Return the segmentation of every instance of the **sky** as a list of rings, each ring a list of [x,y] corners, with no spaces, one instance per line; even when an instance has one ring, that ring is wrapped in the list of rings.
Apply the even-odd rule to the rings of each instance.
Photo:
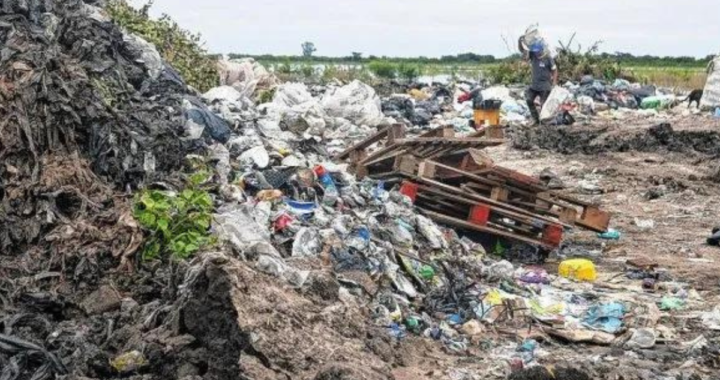
[[[229,53],[297,55],[302,53],[301,42],[312,41],[317,49],[316,55],[331,56],[347,56],[354,51],[367,55],[403,57],[452,55],[467,52],[505,56],[511,53],[503,40],[503,35],[512,47],[529,24],[538,23],[542,34],[554,46],[558,40],[566,41],[576,32],[576,41],[585,47],[596,41],[602,40],[601,50],[609,52],[629,52],[636,55],[687,56],[703,57],[720,51],[720,24],[716,7],[707,0],[392,0],[155,0],[151,15],[168,14],[184,28],[201,34],[210,53]],[[143,4],[148,0],[129,0],[135,5]]]

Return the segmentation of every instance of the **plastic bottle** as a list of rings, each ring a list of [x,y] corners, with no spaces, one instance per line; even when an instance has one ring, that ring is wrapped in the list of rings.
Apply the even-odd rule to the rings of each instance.
[[[324,190],[323,202],[325,205],[332,206],[336,203],[339,195],[338,189],[337,188],[329,173],[323,166],[319,165],[314,168],[314,171],[317,176],[320,183]]]

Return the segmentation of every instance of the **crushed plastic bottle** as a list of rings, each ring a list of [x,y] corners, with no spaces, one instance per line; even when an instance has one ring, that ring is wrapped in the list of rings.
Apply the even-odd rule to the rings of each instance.
[[[621,236],[621,232],[611,228],[606,231],[606,232],[602,233],[598,233],[598,237],[602,239],[611,240],[619,240]]]
[[[319,165],[314,168],[314,171],[317,176],[320,183],[324,190],[324,194],[322,202],[328,206],[333,206],[337,201],[339,197],[339,192],[329,172],[323,167],[323,166]]]

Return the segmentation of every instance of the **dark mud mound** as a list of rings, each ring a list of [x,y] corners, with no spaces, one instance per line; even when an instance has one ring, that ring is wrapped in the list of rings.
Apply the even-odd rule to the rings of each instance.
[[[173,307],[173,314],[159,330],[171,331],[170,335],[191,335],[195,343],[176,353],[173,357],[193,357],[202,359],[195,365],[196,373],[206,379],[270,379],[280,378],[297,379],[328,378],[377,380],[389,378],[390,367],[395,361],[393,355],[401,350],[388,344],[381,349],[379,341],[372,347],[373,337],[389,338],[383,329],[376,330],[366,325],[366,315],[358,307],[309,299],[281,285],[273,278],[255,271],[244,263],[220,253],[209,253],[196,258],[188,269],[185,282],[180,286],[182,295]],[[166,357],[160,362],[173,363],[170,357]]]
[[[669,123],[663,123],[641,131],[623,131],[615,130],[611,131],[607,128],[552,126],[544,126],[540,128],[517,128],[511,131],[513,147],[524,150],[536,148],[545,149],[565,154],[579,153],[593,155],[605,152],[625,152],[632,151],[649,152],[666,151],[684,153],[699,153],[711,155],[720,155],[720,133],[716,131],[675,131]]]
[[[6,1],[0,9],[0,42],[3,47],[0,62],[0,159],[3,164],[0,173],[0,251],[20,252],[47,234],[59,223],[78,224],[72,222],[90,211],[99,212],[115,204],[103,186],[121,190],[128,186],[134,186],[154,173],[167,173],[178,168],[186,152],[178,137],[183,129],[182,98],[185,88],[168,67],[158,78],[150,78],[136,51],[124,41],[122,32],[108,20],[103,19],[99,10],[77,0],[49,1]]]

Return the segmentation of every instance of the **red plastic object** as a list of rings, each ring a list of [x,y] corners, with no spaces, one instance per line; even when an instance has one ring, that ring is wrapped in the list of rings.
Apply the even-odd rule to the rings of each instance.
[[[323,176],[323,175],[327,173],[326,169],[323,166],[319,165],[313,169],[318,178]]]
[[[490,210],[489,206],[482,204],[478,204],[473,206],[470,212],[469,218],[468,219],[470,223],[478,225],[486,225],[489,219],[490,214]]]
[[[274,227],[276,232],[282,231],[283,230],[289,226],[293,221],[293,219],[290,215],[286,214],[281,214],[274,222]]]
[[[413,203],[416,201],[418,190],[418,185],[414,183],[407,181],[403,181],[400,189],[400,193],[409,197]]]
[[[556,247],[561,243],[562,239],[563,229],[561,225],[554,224],[546,225],[543,234],[543,242],[551,246]]]

